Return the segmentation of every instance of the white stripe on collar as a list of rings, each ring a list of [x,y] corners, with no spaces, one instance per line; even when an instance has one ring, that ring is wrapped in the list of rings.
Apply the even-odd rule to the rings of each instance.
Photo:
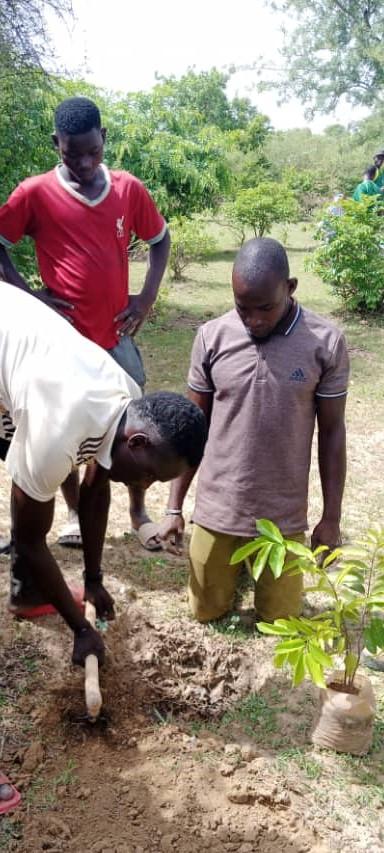
[[[301,312],[301,307],[298,303],[297,308],[297,310],[295,316],[287,330],[286,330],[284,334],[285,336],[289,335],[292,330],[297,322],[300,316]]]
[[[104,174],[106,182],[105,186],[99,196],[95,199],[89,199],[77,191],[62,177],[60,163],[55,168],[55,172],[59,183],[67,192],[79,201],[89,207],[94,207],[101,203],[107,196],[111,188],[111,177],[108,169],[104,164],[100,164]]]

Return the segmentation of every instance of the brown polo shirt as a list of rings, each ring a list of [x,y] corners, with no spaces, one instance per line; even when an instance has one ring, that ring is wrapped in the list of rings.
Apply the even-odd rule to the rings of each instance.
[[[188,382],[191,389],[214,395],[208,440],[198,479],[194,522],[216,531],[248,537],[255,535],[255,519],[263,517],[271,519],[286,533],[303,532],[307,527],[308,484],[317,397],[337,397],[346,395],[349,370],[348,357],[344,338],[340,330],[327,319],[317,315],[293,302],[289,314],[266,340],[252,338],[234,309],[199,328],[193,347]]]

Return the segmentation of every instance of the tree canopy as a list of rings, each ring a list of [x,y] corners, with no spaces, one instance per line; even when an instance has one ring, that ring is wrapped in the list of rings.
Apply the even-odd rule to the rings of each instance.
[[[383,102],[384,94],[384,6],[381,0],[267,0],[272,8],[295,18],[295,25],[287,32],[281,55],[284,68],[278,81],[270,85],[278,86],[284,101],[293,96],[298,98],[307,106],[309,115],[315,111],[329,112],[333,110],[344,95],[351,103],[372,106]]]
[[[72,15],[72,0],[0,0],[0,58],[1,62],[0,79],[20,73],[24,74],[28,69],[53,70],[54,60],[54,55],[50,45],[45,14],[50,10],[61,18]]]

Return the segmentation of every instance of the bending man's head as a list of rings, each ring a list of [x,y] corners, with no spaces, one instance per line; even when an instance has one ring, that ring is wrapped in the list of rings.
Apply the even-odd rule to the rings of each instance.
[[[55,146],[63,163],[67,168],[71,175],[78,183],[86,185],[92,181],[99,166],[102,161],[106,130],[101,125],[101,119],[99,110],[96,104],[86,97],[73,97],[65,100],[59,104],[55,112],[55,132],[52,137]]]
[[[297,278],[290,278],[288,258],[284,247],[274,239],[265,238],[263,239],[251,239],[241,248],[235,259],[232,276],[233,289],[236,309],[245,326],[254,337],[262,339],[268,337],[289,309],[290,297],[297,285]]]
[[[154,392],[130,403],[118,430],[112,451],[112,466],[110,470],[110,478],[130,485],[139,485],[146,489],[156,480],[167,481],[175,478],[189,468],[196,468],[201,461],[207,436],[207,426],[204,414],[195,404],[181,395],[170,392]]]

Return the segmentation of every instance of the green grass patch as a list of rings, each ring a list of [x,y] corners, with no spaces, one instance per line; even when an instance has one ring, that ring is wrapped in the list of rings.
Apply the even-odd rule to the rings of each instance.
[[[231,613],[220,619],[209,622],[208,627],[210,633],[218,633],[232,641],[234,640],[245,641],[258,634],[255,623],[255,618],[247,621],[242,614],[235,612],[236,613]]]
[[[76,773],[77,763],[74,759],[69,759],[65,768],[56,776],[52,779],[48,779],[40,776],[30,782],[26,795],[26,804],[40,811],[45,811],[50,809],[57,803],[57,788],[61,786],[70,787],[79,781]]]
[[[159,556],[137,558],[130,561],[130,579],[131,583],[149,589],[177,589],[185,587],[187,580],[187,568],[183,561],[169,559]]]
[[[263,740],[278,731],[278,714],[279,706],[275,706],[271,704],[262,696],[256,693],[252,693],[240,702],[232,709],[224,714],[220,722],[220,728],[224,729],[228,728],[234,724],[240,724],[242,731],[257,741]]]
[[[322,776],[323,770],[322,764],[308,751],[296,747],[292,747],[281,751],[275,760],[275,766],[277,770],[290,776],[299,768],[307,778],[313,780],[318,779]]]
[[[9,850],[11,844],[13,845],[21,839],[23,829],[21,821],[4,816],[5,817],[0,818],[0,850],[5,851]],[[14,846],[12,849],[16,849]]]

